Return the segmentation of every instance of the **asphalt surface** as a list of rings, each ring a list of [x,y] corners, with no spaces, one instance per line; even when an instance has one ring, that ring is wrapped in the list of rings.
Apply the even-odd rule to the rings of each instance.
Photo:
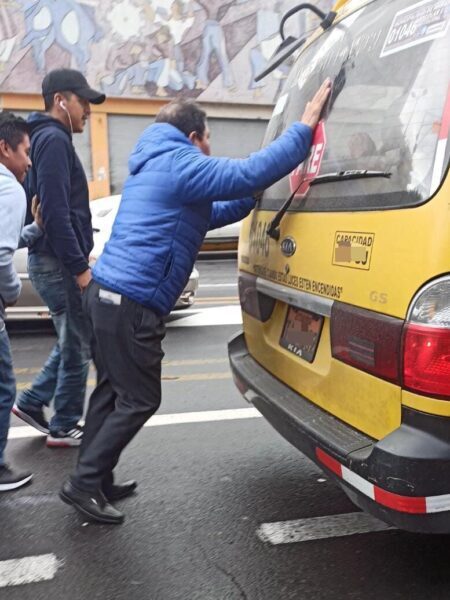
[[[276,433],[262,417],[237,418],[252,408],[243,401],[232,382],[228,368],[226,342],[239,328],[239,323],[220,325],[237,310],[236,261],[200,262],[200,293],[192,311],[173,314],[164,345],[166,354],[163,375],[163,402],[159,416],[175,415],[173,423],[143,428],[124,454],[117,473],[117,479],[136,478],[139,482],[138,493],[117,505],[127,514],[122,526],[90,525],[58,499],[56,492],[76,461],[76,450],[47,450],[44,437],[27,437],[9,440],[8,457],[15,466],[31,469],[35,475],[34,483],[21,491],[0,495],[1,534],[0,541],[0,600],[129,600],[150,600],[421,599],[446,599],[450,597],[449,540],[443,536],[421,536],[393,530],[348,534],[347,529],[333,526],[331,516],[364,517],[327,477]],[[55,339],[50,329],[41,327],[37,332],[11,334],[19,388],[25,386],[43,363]],[[257,534],[263,524],[299,520],[307,527],[319,518],[322,539],[274,545]],[[27,557],[46,557],[55,566],[47,581],[39,581],[39,562],[34,582],[8,585],[11,562]],[[216,316],[217,325],[182,326],[192,314],[203,315],[205,311]],[[234,411],[227,420],[210,420],[211,411]],[[193,414],[191,423],[176,422],[185,413]],[[13,418],[12,429],[24,427],[22,422]]]

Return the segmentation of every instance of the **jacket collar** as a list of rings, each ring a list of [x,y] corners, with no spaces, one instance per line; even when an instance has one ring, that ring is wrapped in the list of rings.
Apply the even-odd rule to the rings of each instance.
[[[0,164],[0,175],[5,176],[7,177],[15,180],[16,179],[14,175],[6,166],[1,163]]]

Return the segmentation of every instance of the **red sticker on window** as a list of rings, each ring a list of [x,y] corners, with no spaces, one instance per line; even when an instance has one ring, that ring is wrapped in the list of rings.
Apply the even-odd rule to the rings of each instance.
[[[295,192],[295,197],[301,197],[305,196],[309,189],[311,183],[319,173],[326,145],[325,125],[323,120],[318,123],[314,133],[311,148],[306,160],[302,163],[291,173],[289,178],[290,182],[291,194]]]

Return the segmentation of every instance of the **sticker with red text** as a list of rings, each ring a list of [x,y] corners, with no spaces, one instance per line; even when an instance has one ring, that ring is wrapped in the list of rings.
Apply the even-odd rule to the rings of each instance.
[[[322,119],[318,124],[314,132],[311,148],[307,159],[294,170],[289,177],[291,193],[295,192],[295,197],[304,197],[308,191],[312,181],[316,178],[319,173],[325,150],[326,144],[325,122]]]

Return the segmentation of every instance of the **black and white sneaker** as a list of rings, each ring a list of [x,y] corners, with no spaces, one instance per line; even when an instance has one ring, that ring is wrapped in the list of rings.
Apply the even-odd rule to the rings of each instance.
[[[23,473],[17,472],[12,469],[6,465],[2,465],[4,466],[0,466],[0,492],[10,491],[15,490],[27,484],[31,481],[33,475],[30,473]]]
[[[12,409],[12,413],[42,433],[47,434],[49,433],[49,425],[47,420],[45,419],[43,411],[38,409],[25,409],[18,406],[18,404],[14,404]]]
[[[80,446],[82,440],[83,434],[83,428],[77,424],[76,426],[68,431],[63,430],[53,431],[50,432],[47,438],[47,442],[46,443],[47,447],[59,447],[61,448],[76,447]]]

